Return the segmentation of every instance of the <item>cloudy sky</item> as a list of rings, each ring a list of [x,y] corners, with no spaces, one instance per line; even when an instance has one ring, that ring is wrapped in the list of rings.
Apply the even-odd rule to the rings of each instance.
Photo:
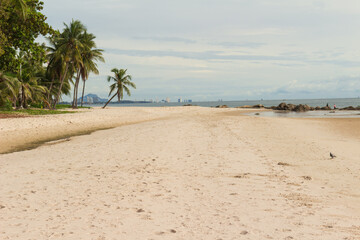
[[[90,32],[96,34],[98,48],[104,49],[106,64],[99,64],[100,75],[92,75],[87,83],[87,93],[95,93],[102,97],[108,97],[108,84],[106,80],[112,68],[127,68],[138,88],[129,99],[143,100],[170,97],[172,101],[180,97],[203,101],[221,99],[225,100],[311,98],[359,97],[360,93],[360,1],[356,0],[125,0],[61,0],[45,0],[43,13],[48,17],[48,23],[57,29],[63,29],[63,23],[69,23],[73,19],[77,19],[84,23]]]

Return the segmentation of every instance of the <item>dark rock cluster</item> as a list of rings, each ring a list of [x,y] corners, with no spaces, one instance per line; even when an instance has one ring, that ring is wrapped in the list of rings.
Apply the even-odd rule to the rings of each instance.
[[[360,106],[355,107],[351,106],[347,106],[349,107],[342,108],[339,110],[360,110]]]
[[[236,108],[265,108],[264,105],[260,104],[256,104],[258,105],[246,105],[238,107]]]
[[[318,107],[312,107],[306,104],[305,105],[301,104],[297,105],[292,104],[288,104],[283,102],[284,103],[280,103],[278,106],[274,106],[270,107],[270,109],[277,110],[287,111],[302,112],[318,110],[333,110],[328,106],[322,107],[316,106]],[[351,106],[347,107],[338,109],[339,110],[360,110],[360,106],[356,107]]]

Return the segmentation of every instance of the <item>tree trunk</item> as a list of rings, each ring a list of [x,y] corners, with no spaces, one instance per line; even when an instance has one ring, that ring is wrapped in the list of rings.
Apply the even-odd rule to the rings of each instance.
[[[24,88],[22,85],[22,103],[21,104],[24,109],[26,109],[27,108],[26,99]]]
[[[111,98],[103,107],[103,109],[107,106],[110,101],[117,95],[117,94],[118,93],[114,94]]]
[[[51,106],[49,105],[50,103],[51,104],[50,95],[51,97],[51,92],[53,85],[53,84],[55,80],[56,79],[52,78],[52,81],[50,85],[47,97],[47,102],[49,103],[48,105],[48,107],[50,110]]]
[[[19,91],[18,95],[18,99],[19,105],[16,109],[21,109],[22,107],[22,88],[20,88]]]
[[[83,86],[82,93],[81,104],[81,108],[83,105],[83,101],[85,86],[86,80],[83,80]]]
[[[78,70],[76,80],[75,82],[74,89],[73,99],[72,108],[77,108],[77,103],[78,87],[80,79],[80,73]]]
[[[61,95],[61,91],[62,89],[63,83],[67,74],[68,69],[69,65],[69,62],[66,63],[65,71],[61,80],[61,81],[58,93],[56,97],[56,100],[54,102],[53,109],[56,109],[56,104],[57,104],[59,100]]]

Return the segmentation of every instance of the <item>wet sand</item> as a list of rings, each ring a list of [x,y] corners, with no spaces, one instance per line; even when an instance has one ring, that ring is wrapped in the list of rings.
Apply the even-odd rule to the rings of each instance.
[[[360,119],[304,119],[264,118],[240,115],[244,111],[237,109],[219,109],[195,107],[178,107],[174,108],[131,108],[95,109],[75,114],[16,119],[0,119],[0,141],[1,151],[18,148],[22,144],[47,139],[57,139],[64,134],[76,135],[80,131],[89,131],[107,127],[116,127],[81,136],[68,137],[64,140],[43,145],[35,149],[0,155],[0,239],[332,239],[360,239],[360,176]],[[330,151],[338,157],[330,159]]]

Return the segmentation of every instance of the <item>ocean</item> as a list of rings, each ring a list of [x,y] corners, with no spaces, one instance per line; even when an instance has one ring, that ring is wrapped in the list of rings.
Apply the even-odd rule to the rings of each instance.
[[[182,106],[186,104],[190,104],[198,106],[207,107],[214,107],[220,105],[226,105],[231,108],[246,105],[254,105],[261,104],[267,107],[276,106],[283,102],[287,103],[296,104],[296,105],[301,104],[306,104],[313,107],[319,106],[322,107],[328,104],[332,109],[335,103],[337,108],[341,108],[349,106],[355,107],[360,106],[360,98],[338,98],[334,99],[293,99],[271,100],[262,100],[228,101],[212,101],[196,102],[186,103],[182,102],[180,103],[176,102],[164,103],[165,102],[157,103],[133,103],[129,104],[115,103],[110,104],[107,106],[116,107],[153,107],[176,106]],[[86,106],[92,106],[94,107],[103,106],[98,104],[95,104]]]

